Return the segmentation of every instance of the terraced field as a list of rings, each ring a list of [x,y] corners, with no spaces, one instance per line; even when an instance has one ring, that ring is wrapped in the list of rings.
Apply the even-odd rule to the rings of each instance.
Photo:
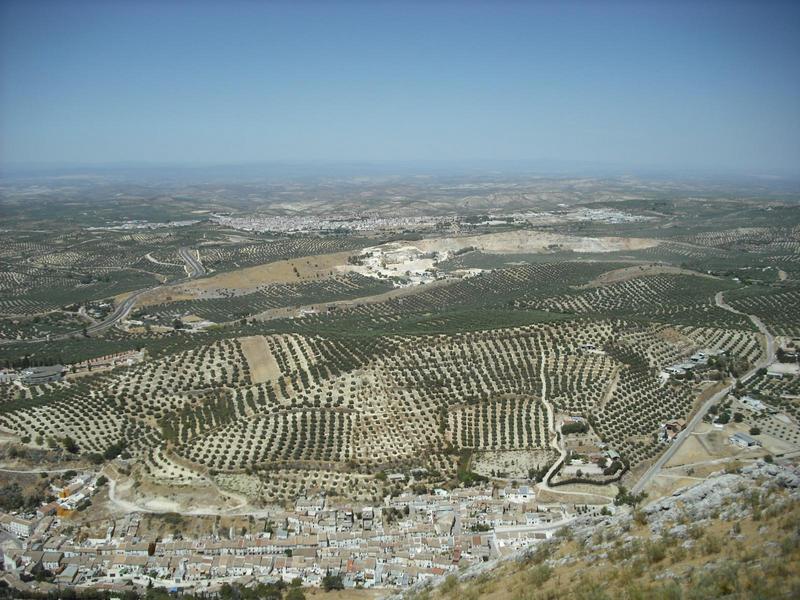
[[[4,242],[0,251],[0,316],[30,316],[41,315],[70,305],[111,298],[125,292],[152,287],[160,283],[181,280],[188,274],[178,248],[198,245],[198,239],[212,238],[216,241],[203,241],[200,255],[207,271],[224,271],[292,257],[300,257],[360,248],[365,244],[364,238],[354,237],[301,237],[264,241],[260,239],[231,241],[222,231],[210,230],[201,225],[148,231],[91,230],[51,236],[42,231],[21,231],[4,233]],[[241,302],[269,307],[275,304],[268,299],[252,297]],[[274,295],[287,294],[302,296],[304,291],[276,290]],[[234,306],[228,312],[250,312]],[[345,280],[340,287],[354,287]],[[334,289],[330,294],[337,295],[343,291]],[[314,294],[312,289],[305,296]]]
[[[800,288],[773,288],[753,287],[731,295],[729,302],[736,309],[749,314],[754,314],[764,321],[775,334],[789,336],[800,336]]]

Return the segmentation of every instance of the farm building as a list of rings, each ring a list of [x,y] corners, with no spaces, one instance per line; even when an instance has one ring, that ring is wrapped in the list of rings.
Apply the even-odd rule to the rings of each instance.
[[[26,369],[21,372],[20,381],[27,385],[35,385],[62,380],[66,368],[61,365],[50,365],[52,366],[32,367]]]
[[[744,433],[735,433],[729,437],[729,441],[733,444],[740,447],[745,448],[752,448],[761,446],[761,442],[750,436]]]
[[[15,371],[8,369],[0,369],[0,383],[10,383],[18,379],[18,375]]]
[[[800,375],[800,365],[796,363],[774,363],[767,368],[767,377],[778,379],[783,379],[783,377]]]
[[[689,361],[672,365],[665,368],[664,370],[667,374],[672,375],[683,375],[692,370],[697,366],[697,363]]]
[[[670,441],[676,437],[685,427],[686,423],[685,419],[679,418],[666,422],[662,427],[662,439],[665,441]]]
[[[739,399],[741,403],[746,406],[750,409],[755,412],[761,412],[765,410],[766,406],[761,400],[754,398],[750,396],[744,396]]]

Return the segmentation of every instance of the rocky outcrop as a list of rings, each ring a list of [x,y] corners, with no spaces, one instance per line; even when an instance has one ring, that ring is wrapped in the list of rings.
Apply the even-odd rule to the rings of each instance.
[[[614,540],[622,540],[623,544],[634,544],[634,537],[630,533],[635,518],[638,523],[648,527],[655,541],[665,535],[677,538],[687,547],[693,544],[691,528],[701,527],[713,520],[735,521],[753,515],[754,511],[770,506],[770,502],[797,502],[800,498],[800,468],[793,465],[778,465],[759,460],[735,472],[719,472],[692,486],[682,488],[670,495],[644,506],[636,516],[630,507],[620,507],[614,515],[602,517],[580,517],[570,525],[572,536],[588,550],[583,557],[568,556],[546,561],[553,568],[580,561],[594,562],[606,558]],[[458,574],[459,581],[468,581],[496,568],[501,561],[496,560],[478,565]],[[422,588],[440,584],[442,580],[416,586],[404,592],[387,596],[385,600],[401,600],[411,596]],[[533,547],[504,558],[502,562],[526,560],[539,547]],[[771,491],[778,489],[788,491],[780,500],[772,500]],[[594,535],[602,525],[605,532],[604,541],[596,543]]]
[[[742,500],[752,497],[753,492],[760,494],[774,488],[787,488],[795,499],[800,495],[800,472],[797,467],[784,466],[757,461],[734,473],[721,472],[713,474],[704,481],[692,486],[679,489],[670,496],[663,498],[644,507],[643,511],[652,532],[656,534],[661,532],[667,524],[673,524],[677,521],[688,521],[696,525],[710,518],[720,518],[726,520],[745,517],[752,513],[752,504]],[[669,530],[674,535],[680,532]]]

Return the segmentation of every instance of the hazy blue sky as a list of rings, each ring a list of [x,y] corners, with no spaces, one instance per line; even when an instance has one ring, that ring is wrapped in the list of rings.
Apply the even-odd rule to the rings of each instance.
[[[449,3],[369,2],[357,3],[157,2],[1,1],[0,8],[0,158],[5,164],[40,162],[96,163],[124,161],[173,162],[229,162],[292,159],[398,160],[535,159],[583,160],[663,166],[730,167],[750,173],[774,168],[800,173],[800,3],[674,2],[650,3]]]

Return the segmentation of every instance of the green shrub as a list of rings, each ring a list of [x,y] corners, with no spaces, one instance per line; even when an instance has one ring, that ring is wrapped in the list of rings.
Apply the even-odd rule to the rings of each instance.
[[[529,584],[537,587],[542,585],[549,580],[552,574],[552,569],[545,564],[535,565],[535,567],[529,571],[528,578]]]
[[[666,556],[666,547],[664,543],[660,542],[654,542],[650,541],[645,546],[645,553],[650,564],[654,564],[662,561]]]

